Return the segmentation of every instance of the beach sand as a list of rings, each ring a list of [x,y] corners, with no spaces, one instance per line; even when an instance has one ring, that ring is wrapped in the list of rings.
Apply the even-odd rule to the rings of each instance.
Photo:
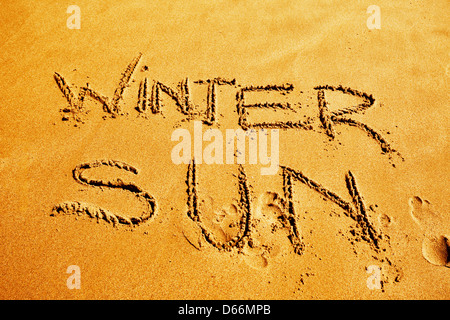
[[[449,31],[446,13],[450,8],[448,1],[379,2],[381,29],[369,29],[367,8],[374,3],[363,1],[127,1],[79,1],[81,29],[68,29],[67,2],[19,0],[1,3],[0,144],[0,299],[450,299],[449,126]],[[226,129],[240,129],[273,137],[273,129],[279,129],[279,167],[275,174],[261,175],[262,162],[250,163],[250,150],[245,149],[246,163],[224,164],[174,163],[170,153],[179,142],[170,138],[176,129],[187,129],[194,142],[195,128],[216,129],[225,136]],[[79,266],[80,289],[70,289],[68,266]],[[203,141],[203,150],[212,142]]]

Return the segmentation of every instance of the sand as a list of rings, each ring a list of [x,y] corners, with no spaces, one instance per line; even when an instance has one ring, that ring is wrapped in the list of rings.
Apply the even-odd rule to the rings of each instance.
[[[450,299],[449,137],[448,86],[449,54],[448,1],[376,2],[381,10],[381,29],[368,29],[366,8],[375,3],[364,1],[126,1],[77,1],[81,14],[81,29],[68,29],[67,2],[17,0],[1,4],[0,145],[0,261],[0,299]],[[261,174],[268,163],[250,163],[251,150],[245,149],[245,163],[227,163],[225,154],[199,158],[211,142],[206,141],[199,147],[195,130],[216,129],[217,135],[240,128],[272,139],[274,129],[279,132],[279,167],[275,174]],[[186,129],[200,153],[194,150],[184,162],[175,165],[170,154],[178,142],[171,138],[176,129]],[[219,163],[207,164],[211,157]]]

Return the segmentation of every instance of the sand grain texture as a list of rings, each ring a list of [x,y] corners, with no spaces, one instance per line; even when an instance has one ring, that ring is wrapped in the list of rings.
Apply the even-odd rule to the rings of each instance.
[[[14,1],[0,6],[2,40],[0,55],[0,227],[1,245],[0,299],[450,299],[449,142],[449,30],[445,12],[450,11],[449,1],[376,2],[381,9],[381,29],[368,30],[366,23],[368,2],[328,1],[130,1],[77,1],[81,11],[81,30],[67,29],[67,3]],[[197,123],[203,130],[216,129],[225,134],[225,129],[260,130],[279,129],[279,169],[275,175],[261,175],[262,163],[251,164],[248,146],[243,164],[200,164],[191,153],[191,163],[173,164],[170,153],[178,142],[170,140],[175,129],[188,129],[193,140]],[[68,289],[66,269],[73,264],[81,269],[81,289]],[[370,287],[372,271],[380,269],[380,288]],[[206,149],[211,141],[202,141]]]

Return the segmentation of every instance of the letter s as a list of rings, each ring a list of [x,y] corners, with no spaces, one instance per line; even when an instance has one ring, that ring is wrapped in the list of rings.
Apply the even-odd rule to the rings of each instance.
[[[156,200],[148,193],[133,183],[129,182],[125,182],[119,178],[113,180],[107,181],[100,179],[99,180],[87,178],[83,174],[85,170],[105,166],[113,167],[124,170],[136,174],[138,173],[137,169],[123,162],[112,160],[100,160],[92,162],[78,165],[73,171],[73,177],[78,183],[96,187],[102,187],[115,188],[127,190],[136,195],[139,199],[144,200],[147,204],[147,210],[139,217],[126,217],[112,213],[107,210],[86,203],[76,202],[65,202],[54,207],[52,213],[73,214],[81,215],[84,214],[93,218],[102,219],[115,225],[118,223],[132,225],[138,225],[150,219],[156,213]]]

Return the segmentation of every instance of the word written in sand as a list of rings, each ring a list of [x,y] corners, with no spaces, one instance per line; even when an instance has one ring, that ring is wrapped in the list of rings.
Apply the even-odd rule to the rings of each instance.
[[[368,215],[353,173],[349,171],[344,179],[352,202],[347,201],[335,193],[327,189],[319,183],[309,178],[299,171],[285,166],[280,166],[282,170],[280,177],[283,183],[284,195],[280,201],[285,204],[278,218],[286,226],[287,236],[295,253],[300,255],[306,250],[299,221],[299,217],[294,208],[294,199],[293,186],[296,181],[320,194],[326,200],[330,200],[344,210],[345,215],[355,222],[357,232],[351,234],[358,239],[367,243],[374,252],[381,253],[385,251],[382,247],[390,240],[375,228]],[[129,217],[122,214],[112,212],[91,204],[74,201],[67,201],[54,206],[51,216],[70,215],[83,216],[104,221],[115,226],[122,225],[137,226],[152,220],[156,213],[157,207],[157,201],[152,195],[135,184],[118,178],[107,180],[88,178],[83,174],[87,170],[94,170],[101,167],[110,167],[138,174],[137,168],[122,162],[113,160],[98,160],[93,162],[80,164],[73,169],[72,174],[76,182],[91,187],[116,189],[129,192],[135,195],[137,200],[142,202],[147,206],[140,216]],[[250,193],[250,184],[243,166],[239,165],[237,177],[237,186],[239,198],[236,208],[240,217],[237,233],[232,237],[224,242],[205,224],[204,213],[199,203],[201,201],[198,191],[199,187],[198,178],[198,165],[192,160],[188,167],[186,180],[187,190],[187,215],[200,230],[205,241],[219,250],[241,249],[247,246],[253,247],[254,240],[255,224]]]
[[[242,86],[234,79],[215,78],[190,82],[188,78],[181,80],[175,89],[157,80],[150,81],[146,76],[139,84],[136,107],[137,114],[147,117],[151,114],[161,114],[164,107],[163,96],[174,103],[178,112],[188,120],[199,120],[208,125],[218,124],[217,114],[219,109],[224,107],[218,105],[217,95],[219,86],[228,86],[236,89],[234,108],[238,115],[238,124],[243,130],[254,129],[293,129],[312,130],[314,122],[318,120],[325,133],[331,141],[335,139],[338,125],[346,125],[360,129],[380,146],[382,153],[387,154],[390,158],[394,155],[401,156],[379,132],[364,123],[347,117],[352,114],[361,114],[375,105],[375,98],[370,94],[340,85],[336,86],[324,85],[316,86],[318,114],[314,117],[308,117],[304,120],[297,121],[278,119],[276,113],[271,121],[256,121],[249,119],[249,112],[293,110],[292,104],[285,102],[276,103],[264,101],[259,103],[248,101],[248,96],[255,92],[262,92],[285,96],[291,94],[294,89],[294,85],[289,83],[279,85],[273,84],[258,86]],[[83,123],[88,112],[84,106],[84,101],[88,98],[100,104],[104,112],[113,118],[125,115],[122,105],[123,95],[126,89],[132,86],[131,79],[143,55],[139,53],[130,63],[122,73],[112,97],[105,96],[87,85],[79,87],[79,91],[76,95],[63,76],[58,73],[53,74],[58,87],[69,105],[61,110],[64,120],[72,120]],[[331,111],[326,96],[326,92],[335,92],[357,98],[363,102],[352,106]],[[200,111],[192,101],[190,85],[207,86],[206,99],[206,111]]]

